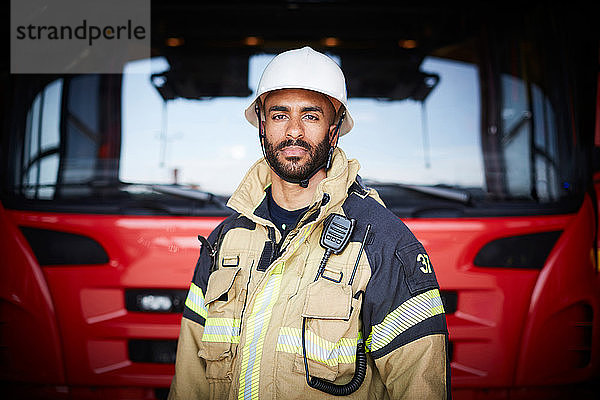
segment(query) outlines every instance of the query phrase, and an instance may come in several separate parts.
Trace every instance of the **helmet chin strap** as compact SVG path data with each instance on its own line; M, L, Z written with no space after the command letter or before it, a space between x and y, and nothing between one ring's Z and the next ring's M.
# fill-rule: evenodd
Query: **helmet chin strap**
M287 178L281 175L269 162L266 153L263 141L266 139L266 135L260 113L260 108L257 101L254 108L257 116L259 133L259 139L264 157L272 170L283 180L287 182L300 185L303 188L307 188L310 180L313 176L323 168L327 171L331 167L334 149L337 147L337 142L339 139L339 130L346 114L345 110L341 112L339 120L334 132L334 137L336 137L336 141L334 145L330 145L326 162L325 162L313 169L305 179L299 179Z

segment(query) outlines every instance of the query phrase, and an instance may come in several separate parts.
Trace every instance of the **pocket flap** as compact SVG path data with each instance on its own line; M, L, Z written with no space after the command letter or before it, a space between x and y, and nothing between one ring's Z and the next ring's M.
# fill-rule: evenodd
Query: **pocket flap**
M205 306L216 300L231 289L236 276L241 269L241 267L229 267L227 268L221 268L211 273L208 281L207 292L205 298Z
M405 273L407 285L411 294L414 295L430 289L439 288L437 280L428 255L421 243L415 243L405 247L395 250L395 255L402 263Z
M307 295L304 306L302 315L303 317L323 319L349 320L350 315L352 294L351 287L345 284L335 283L325 279L320 279L308 285Z

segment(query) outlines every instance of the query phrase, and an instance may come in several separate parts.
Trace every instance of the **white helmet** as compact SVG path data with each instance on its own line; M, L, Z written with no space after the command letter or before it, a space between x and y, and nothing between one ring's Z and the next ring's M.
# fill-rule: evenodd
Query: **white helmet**
M346 114L339 131L340 136L349 132L352 128L354 123L347 107L347 94L344 74L338 64L329 57L307 46L300 49L290 50L277 55L266 67L261 77L254 99L245 111L245 117L252 125L258 128L258 122L255 107L257 99L265 93L280 89L307 89L325 94L331 99L338 100L333 102L336 107L341 103L344 107Z

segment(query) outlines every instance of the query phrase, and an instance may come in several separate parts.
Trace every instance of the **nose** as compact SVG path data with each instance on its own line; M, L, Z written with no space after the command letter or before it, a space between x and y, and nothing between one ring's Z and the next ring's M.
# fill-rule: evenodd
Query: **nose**
M295 139L302 137L304 133L303 127L301 122L301 118L297 117L291 117L287 126L286 133L286 137L290 138Z

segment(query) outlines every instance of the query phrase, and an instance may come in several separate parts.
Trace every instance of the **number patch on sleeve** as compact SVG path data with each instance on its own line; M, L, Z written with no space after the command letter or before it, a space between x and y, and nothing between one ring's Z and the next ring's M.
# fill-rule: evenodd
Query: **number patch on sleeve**
M400 248L395 251L396 256L400 261L402 265L406 283L412 295L418 294L430 289L439 288L432 263L429 256L421 243L413 243Z
M431 264L429 260L429 258L427 254L418 254L417 257L417 262L421 264L420 268L419 268L421 272L426 273L432 273L432 269Z

